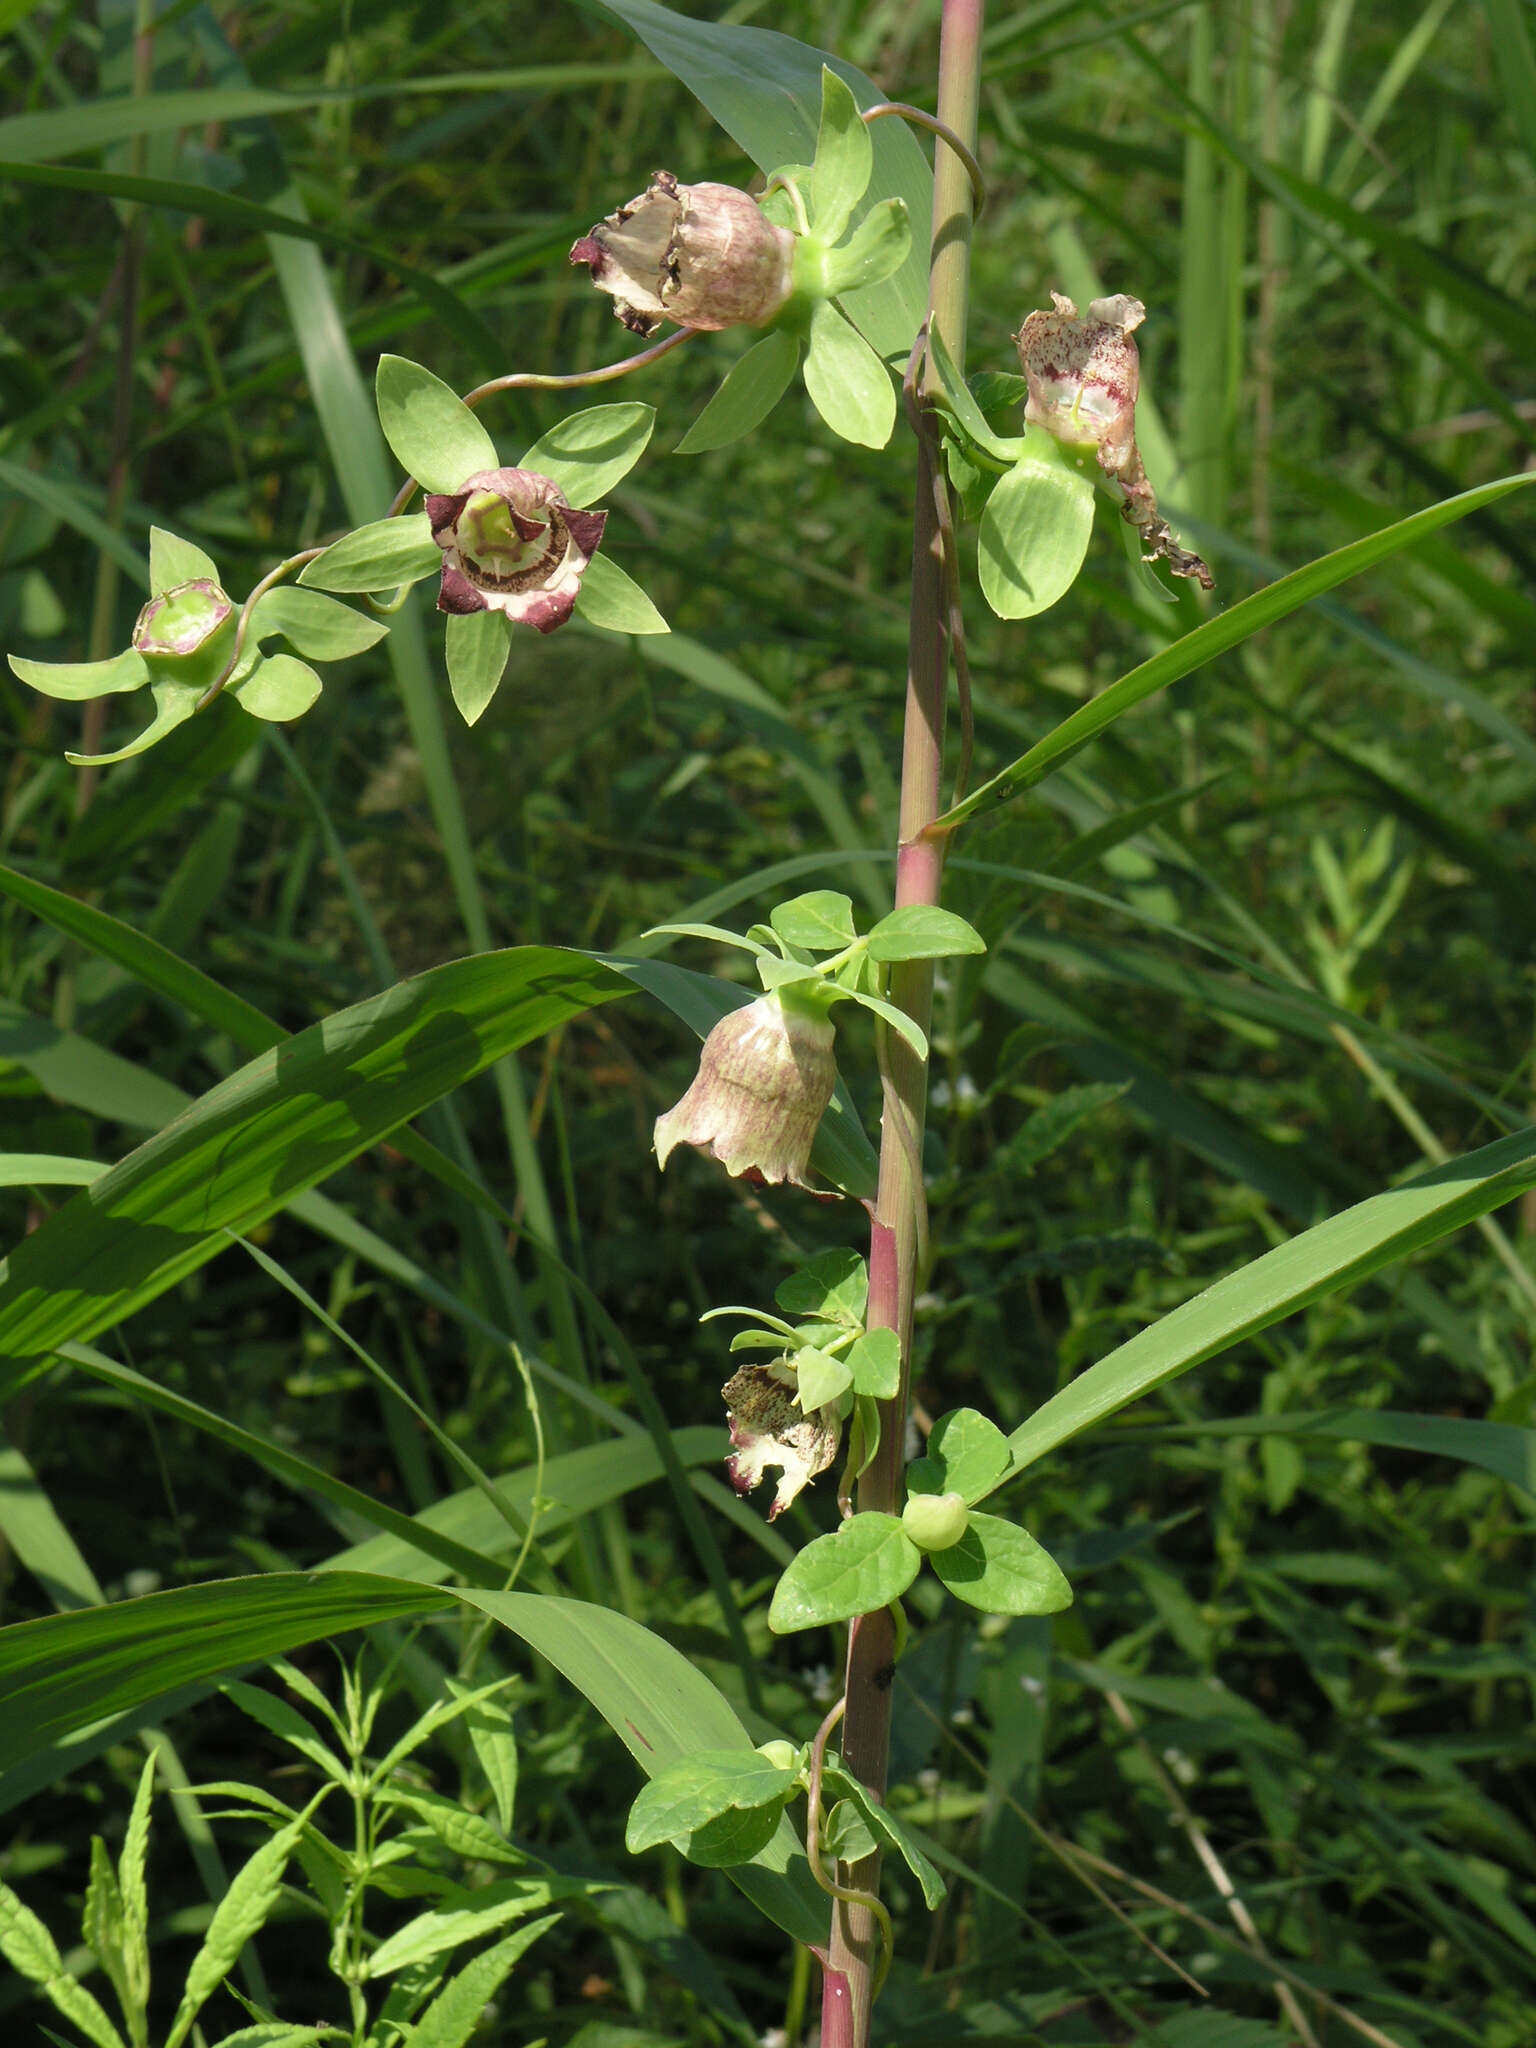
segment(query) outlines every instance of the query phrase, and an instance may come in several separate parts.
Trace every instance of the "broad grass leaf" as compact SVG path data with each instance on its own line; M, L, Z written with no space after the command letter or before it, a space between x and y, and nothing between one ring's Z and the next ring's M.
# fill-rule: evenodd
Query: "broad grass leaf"
M1183 678L1326 591L1381 562L1447 524L1477 512L1536 480L1536 472L1526 472L1470 489L1322 557L1247 598L1177 640L1094 697L1010 765L935 822L946 829L995 808L1038 782L1122 715L1156 691Z
M776 329L757 342L737 361L674 449L677 455L694 455L731 445L756 429L772 413L793 377L800 360L800 341L783 329Z
M18 1245L0 1270L0 1355L21 1359L107 1328L199 1266L226 1244L229 1230L242 1233L508 1051L625 990L611 970L569 953L535 946L449 963L324 1020L253 1060L73 1199Z
M887 1605L902 1595L917 1574L922 1556L894 1515L869 1512L848 1516L833 1533L814 1539L797 1553L775 1588L768 1616L770 1630L781 1634L848 1619Z
M495 445L482 422L445 383L425 368L405 358L386 353L379 358L374 384L381 428L400 465L430 493L449 494L460 490L469 475L501 466Z
M174 1590L0 1629L0 1688L15 1710L0 1726L0 1770L15 1767L62 1736L205 1679L280 1655L304 1643L382 1621L446 1612L457 1602L489 1615L558 1669L600 1712L648 1775L698 1748L739 1748L745 1761L756 1752L730 1704L693 1662L655 1635L613 1610L565 1598L464 1588L447 1591L404 1580L342 1571L266 1575ZM753 1866L732 1872L733 1880L774 1923L808 1944L825 1938L826 1911L793 1829L784 1819Z
M1536 1129L1502 1139L1343 1211L1220 1280L1099 1360L1039 1408L1009 1439L1017 1471L1157 1386L1252 1334L1430 1244L1536 1187Z

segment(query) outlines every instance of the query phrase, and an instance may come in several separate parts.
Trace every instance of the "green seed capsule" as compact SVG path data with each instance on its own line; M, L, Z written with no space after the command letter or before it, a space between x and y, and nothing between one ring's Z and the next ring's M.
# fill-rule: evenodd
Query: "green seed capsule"
M901 1514L904 1531L918 1548L926 1552L946 1550L958 1542L965 1534L969 1521L969 1509L959 1493L950 1492L936 1495L916 1494L909 1497Z

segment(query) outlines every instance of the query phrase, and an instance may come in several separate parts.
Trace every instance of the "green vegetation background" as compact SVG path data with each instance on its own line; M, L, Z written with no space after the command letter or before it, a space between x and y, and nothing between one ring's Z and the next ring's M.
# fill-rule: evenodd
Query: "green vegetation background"
M1234 2014L1276 2021L1267 1973L1222 1942L1229 1914L1184 1825L1192 1812L1273 1953L1403 2042L1519 2048L1536 2036L1530 1490L1448 1458L1221 1423L1353 1407L1532 1424L1533 1213L1514 1214L1233 1351L1047 1464L1024 1499L1030 1526L1078 1568L1071 1613L1002 1627L931 1604L898 1679L896 1800L977 1873L931 1921L895 1880L902 1948L889 2039L1131 2040L1185 1989L1021 1822L1020 1807L1096 1856L1099 1879ZM1531 1092L1533 534L1523 498L1459 526L1176 687L954 851L949 899L992 943L942 986L930 1154L936 1269L920 1315L917 1393L927 1415L970 1402L1007 1426L1143 1323L1301 1226L1525 1118ZM701 338L624 390L663 409L655 451L612 499L611 547L677 628L674 642L520 634L496 705L472 733L452 716L431 619L354 664L285 738L224 707L95 782L64 765L77 713L1 682L0 856L142 928L292 1028L466 950L539 941L615 949L688 908L741 924L796 887L841 886L875 909L888 886L909 541L910 465L831 441L797 393L749 445L689 461L668 455L740 343ZM68 160L306 214L317 240L276 244L211 200L204 216L13 178L0 217L0 643L44 659L86 659L93 611L125 643L152 518L209 546L241 592L278 557L383 510L393 485L320 407L331 350L413 354L460 390L506 369L574 369L618 357L626 340L565 249L653 171L745 182L750 168L679 86L593 7L355 5L168 12L155 89L250 83L297 96L294 110L171 131ZM1529 13L1512 0L1087 7L1046 2L995 13L981 111L990 200L978 231L969 368L1014 369L1010 335L1052 289L1143 298L1144 449L1167 510L1216 568L1220 602L1411 510L1530 460L1536 96ZM508 1097L487 1077L457 1105L481 1173L563 1252L625 1333L671 1425L715 1424L728 1363L711 1303L766 1297L796 1252L849 1237L845 1211L731 1185L691 1159L657 1180L648 1133L692 1070L681 1027L636 1000L608 1007L521 1062L546 1197L509 1160ZM4 1424L110 1596L325 1557L357 1532L231 1452L62 1367L10 1405ZM233 1250L118 1333L122 1360L411 1513L462 1482L326 1330ZM197 1093L240 1062L233 1045L10 905L0 912L0 1080L6 1149L116 1159L167 1113L150 1076ZM982 774L1200 613L1148 600L1103 521L1081 583L1044 619L1005 627L969 605ZM263 1244L492 1471L531 1456L524 1399L503 1352L287 1219ZM648 1487L551 1542L556 1578L647 1623L741 1698L745 1679L663 1488ZM599 1720L540 1668L521 1698L520 1838L616 1870L633 1770ZM574 1916L527 1959L496 2039L564 2042L595 2020L710 2041L722 2023L659 1968ZM139 1754L119 1744L7 1815L0 1871L59 1932L83 1886L89 1833L122 1833ZM93 104L130 89L128 11L2 6L7 116ZM444 1191L385 1148L328 1184L331 1197L493 1319L515 1311ZM626 1871L687 1922L759 2027L783 2013L783 1949L718 1876L653 1858ZM798 4L732 11L852 58L895 96L931 103L936 6ZM824 1710L831 1637L768 1647L769 1557L717 1514L772 1717L801 1737ZM633 1412L605 1334L518 1249L515 1312L534 1349ZM286 1754L230 1707L172 1724L194 1778L276 1772ZM206 1895L168 1818L150 1875L167 1996ZM261 1949L283 2012L329 2011L322 1928L299 1910ZM485 415L509 450L559 417L559 401L509 395ZM49 1589L10 1557L3 1618L50 1612ZM0 1190L8 1243L56 1197ZM795 1540L829 1524L826 1483L786 1518ZM731 975L739 960L687 942L673 957ZM604 1433L555 1401L557 1444ZM143 237L130 319L123 252ZM1309 2007L1319 2042L1359 2038ZM1150 1905L1104 1865L1160 1887ZM867 1047L848 1078L870 1104Z

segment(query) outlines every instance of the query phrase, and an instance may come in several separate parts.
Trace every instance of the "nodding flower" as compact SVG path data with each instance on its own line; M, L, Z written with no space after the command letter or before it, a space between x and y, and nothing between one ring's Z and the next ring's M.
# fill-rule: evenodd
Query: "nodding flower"
M614 212L573 245L569 260L588 269L593 283L613 296L615 314L627 329L644 339L656 334L664 318L686 328L717 330L740 324L759 327L774 318L790 295L796 236L768 220L750 194L718 183L680 184L671 173L658 170L647 190Z
M661 1166L680 1142L691 1144L715 1156L732 1176L751 1175L774 1185L787 1180L806 1188L810 1150L835 1086L834 1030L823 1004L794 984L767 994L721 1018L705 1039L695 1080L678 1103L655 1122L654 1147Z

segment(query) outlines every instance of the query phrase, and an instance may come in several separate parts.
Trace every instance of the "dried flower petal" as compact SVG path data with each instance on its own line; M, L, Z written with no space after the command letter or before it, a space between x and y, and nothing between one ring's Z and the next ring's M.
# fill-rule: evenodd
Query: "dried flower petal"
M733 1448L726 1471L738 1494L752 1492L770 1466L782 1472L767 1519L774 1520L814 1477L833 1463L839 1448L842 1427L834 1406L803 1414L795 1400L796 1377L792 1364L786 1360L770 1366L752 1365L738 1370L722 1389Z
M1070 446L1095 447L1100 468L1122 491L1122 515L1137 528L1150 552L1143 559L1165 559L1174 575L1194 578L1209 590L1214 581L1203 559L1179 546L1161 515L1135 439L1135 408L1139 390L1139 353L1132 334L1145 318L1145 306L1127 294L1095 300L1081 318L1072 300L1052 292L1054 312L1037 311L1026 317L1017 339L1021 365L1029 387L1025 416Z
M553 480L535 471L504 468L472 474L455 494L428 494L425 503L433 539L445 554L437 608L452 615L492 610L548 634L570 617L582 576L602 539L607 513L573 509Z
M664 317L691 329L716 330L739 324L759 326L772 319L790 295L795 236L767 219L751 196L732 187L713 183L683 185L669 172L658 170L646 192L625 204L572 246L570 261L587 266L594 284L613 295L615 314L630 331L646 339L657 332Z

